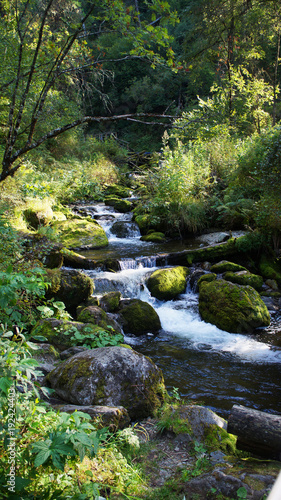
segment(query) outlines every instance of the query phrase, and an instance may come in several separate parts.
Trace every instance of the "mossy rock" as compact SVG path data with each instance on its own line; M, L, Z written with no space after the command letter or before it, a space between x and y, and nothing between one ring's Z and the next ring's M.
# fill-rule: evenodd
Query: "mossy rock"
M122 213L126 213L130 211L131 211L133 206L131 202L127 200L118 198L116 197L108 197L106 198L105 199L105 204L111 206L113 206L115 210Z
M50 344L56 347L60 350L63 350L69 347L79 345L78 341L71 338L76 330L86 337L89 334L96 334L100 331L100 327L96 325L90 324L86 324L81 322L75 321L70 321L60 320L52 318L49 318L38 321L32 329L31 334L31 338L38 336L44 336Z
M118 329L117 323L109 317L104 310L97 306L91 306L83 308L78 314L77 318L78 322L89 323L97 325L105 330L109 330L112 328L119 332L121 331L120 326Z
M50 283L46 291L46 298L53 298L56 300L64 302L68 311L72 312L80 303L85 301L92 295L94 288L93 281L86 275L76 270L67 270L53 269L47 271L45 278L44 278L46 282Z
M104 295L100 300L100 306L104 311L109 312L115 312L118 310L120 303L121 296L121 292L115 291L117 292L113 291Z
M211 323L223 330L233 333L251 333L256 328L270 325L270 316L268 310L257 291L253 287L238 285L221 279L210 282L202 282L199 291L199 311L201 316L204 321Z
M46 226L52 221L53 217L53 211L51 207L47 205L41 209L37 209L29 208L23 211L23 215L28 225L29 226L33 229L37 230L40 226Z
M281 259L276 258L263 255L260 260L259 265L259 270L262 276L266 279L275 279L278 284L281 288Z
M136 335L140 335L148 333L157 333L161 328L161 323L159 317L157 313L151 305L138 299L132 299L121 302L121 309L120 314L122 322L124 333L130 333Z
M141 234L146 234L148 231L151 225L151 218L149 214L142 214L144 215L139 215L135 216L135 219L134 219L138 226L140 230Z
M220 274L227 272L235 272L247 270L246 268L238 264L229 261L223 260L211 266L210 271L215 273Z
M52 226L56 232L58 240L67 248L72 249L77 249L102 248L108 246L108 240L104 230L101 226L92 219L76 217L72 219L63 221L57 221L52 224Z
M63 221L67 220L67 218L65 214L59 211L53 211L53 220L56 221Z
M122 198L126 198L130 197L131 191L129 188L122 186L114 184L106 187L105 194L110 196L111 195L115 195Z
M197 286L199 288L201 283L204 282L211 282L216 280L217 279L217 275L214 273L207 273L203 275L198 279Z
M186 288L186 279L190 271L187 267L178 266L173 268L161 269L153 272L151 276L147 279L146 284L152 296L157 298L160 300L171 300L175 298L180 294L184 293Z
M133 419L145 418L153 414L163 403L167 395L161 370L147 357L133 350L117 346L84 351L63 362L46 376L46 381L55 391L60 398L73 404L88 405L122 406L127 409L129 416Z
M228 281L242 285L248 285L254 288L259 292L262 288L263 284L263 280L262 276L250 273L249 271L240 271L238 272L228 272L224 273L223 278Z
M60 361L60 356L58 351L53 345L45 343L38 344L33 344L37 347L30 349L32 354L32 358L36 360L39 364L39 370L46 374L55 368L56 364Z
M150 242L161 242L165 241L165 234L161 232L151 232L151 233L141 237L140 239L143 241Z

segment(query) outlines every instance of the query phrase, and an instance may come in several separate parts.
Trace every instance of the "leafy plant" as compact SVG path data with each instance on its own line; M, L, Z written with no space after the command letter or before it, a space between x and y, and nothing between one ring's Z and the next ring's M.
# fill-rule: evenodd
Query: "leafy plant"
M45 273L42 268L36 268L28 270L25 272L15 272L10 264L6 271L0 272L0 307L2 322L6 324L10 329L14 324L21 328L25 328L29 324L34 324L35 320L33 311L33 307L38 299L42 298L45 294L45 290L48 284L44 282L43 276Z
M112 327L108 325L108 331L100 327L97 327L96 332L92 334L92 329L85 327L82 334L75 326L73 326L64 331L64 334L71 335L70 340L76 345L80 345L92 349L100 347L113 346L119 345L120 343L124 342L124 338L122 334L114 331Z
M54 301L54 299L51 299L47 301L45 305L37 306L37 309L40 313L42 318L54 318L62 320L67 320L72 319L71 315L66 311L66 308L64 303L60 301Z
M65 463L68 457L78 455L81 463L87 453L90 457L96 454L101 441L107 437L108 432L106 428L98 430L89 422L90 416L82 412L76 412L71 415L65 413L61 413L57 423L57 431L49 433L47 439L33 443L31 446L32 453L36 455L33 464L37 467L51 460L53 465L60 470L64 470Z

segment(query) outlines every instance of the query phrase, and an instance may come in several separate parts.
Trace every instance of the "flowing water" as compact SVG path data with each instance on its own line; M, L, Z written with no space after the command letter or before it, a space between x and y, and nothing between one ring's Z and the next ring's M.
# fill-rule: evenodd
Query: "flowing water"
M167 389L172 392L173 387L179 388L179 393L187 399L199 401L223 416L227 416L233 404L240 404L265 411L281 414L281 344L278 340L281 336L281 322L278 316L272 317L272 324L269 328L258 330L252 335L231 334L201 320L198 311L198 295L187 285L186 292L176 300L163 302L152 297L145 284L146 277L156 269L157 255L178 250L203 244L197 241L173 242L164 245L141 242L138 228L131 220L131 214L120 214L102 204L84 207L82 213L91 214L104 227L109 239L108 249L83 252L88 257L99 259L110 256L119 259L121 270L117 273L95 270L85 272L95 280L95 294L100 296L110 291L120 290L123 298L138 298L151 304L158 313L162 328L158 335L147 334L141 337L125 336L125 341L140 352L151 357L163 372Z

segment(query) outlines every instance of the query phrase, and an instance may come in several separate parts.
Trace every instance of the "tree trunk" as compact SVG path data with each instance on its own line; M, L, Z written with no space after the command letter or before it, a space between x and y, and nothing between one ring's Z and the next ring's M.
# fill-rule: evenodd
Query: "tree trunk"
M281 461L281 416L266 413L238 405L234 405L229 416L227 430L230 433L238 436L237 443L236 445L238 449L252 452L252 453L276 459Z

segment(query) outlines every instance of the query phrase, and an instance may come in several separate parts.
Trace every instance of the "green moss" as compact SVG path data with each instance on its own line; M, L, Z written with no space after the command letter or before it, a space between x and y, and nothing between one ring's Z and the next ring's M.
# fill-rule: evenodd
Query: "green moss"
M246 270L246 268L242 266L235 263L228 261L224 260L215 264L210 268L211 272L218 273L232 272L236 272Z
M72 387L75 380L81 377L83 380L83 387L85 383L85 378L90 377L92 373L89 367L89 360L85 359L78 359L74 357L68 360L62 364L62 365L59 369L58 377L60 381L60 386L70 391ZM48 382L49 375L47 375L46 380Z
M129 304L127 304L121 309L120 314L123 320L123 327L125 333L131 333L137 335L141 335L147 333L155 333L159 331L161 327L161 324L158 315L151 305L147 303L137 299L132 299Z
M259 291L262 289L263 284L263 280L262 276L256 275L251 273L247 271L244 271L240 272L226 272L223 276L224 279L233 283L236 283L242 285L248 285Z
M190 271L187 267L177 266L178 267L157 270L149 277L146 283L148 288L153 296L161 300L170 300L176 298L180 294L185 292L186 286L186 279Z
M198 279L197 285L198 283L198 287L200 287L200 284L203 282L209 282L213 281L217 279L217 275L214 273L207 273L203 275Z
M122 198L125 198L129 197L131 192L129 188L122 186L114 184L109 186L108 186L105 191L106 195L114 195L118 196Z
M130 201L122 199L115 197L108 197L106 198L105 199L105 204L111 206L112 206L118 211L122 213L125 213L130 211L131 209L132 211L132 204Z
M101 308L108 312L115 312L119 307L120 303L121 293L119 292L114 292L114 291L106 294L100 299Z
M151 232L151 233L141 237L140 239L147 242L161 242L165 241L165 234L161 232Z
M64 302L68 310L75 308L82 302L87 300L92 295L94 288L94 284L90 277L83 273L75 270L63 270L54 269L52 270L47 270L45 281L50 283L50 285L47 289L46 294L46 298L54 298L57 300Z
M236 443L237 437L229 433L224 429L218 426L213 424L206 427L204 435L204 442L208 447L209 451L214 451L219 449L228 455L237 455Z
M241 333L252 332L254 328L270 325L270 317L267 308L256 290L249 286L244 286L233 284L224 280L217 280L209 283L202 281L199 291L199 311L203 320L210 323L214 324L219 328L228 332Z
M56 232L58 240L67 248L101 248L108 245L108 241L104 229L95 222L94 220L85 218L74 218L74 219L62 221L57 221L52 224L52 226Z
M276 258L263 255L260 260L259 265L260 272L262 276L266 279L275 279L279 286L281 286L281 259Z

